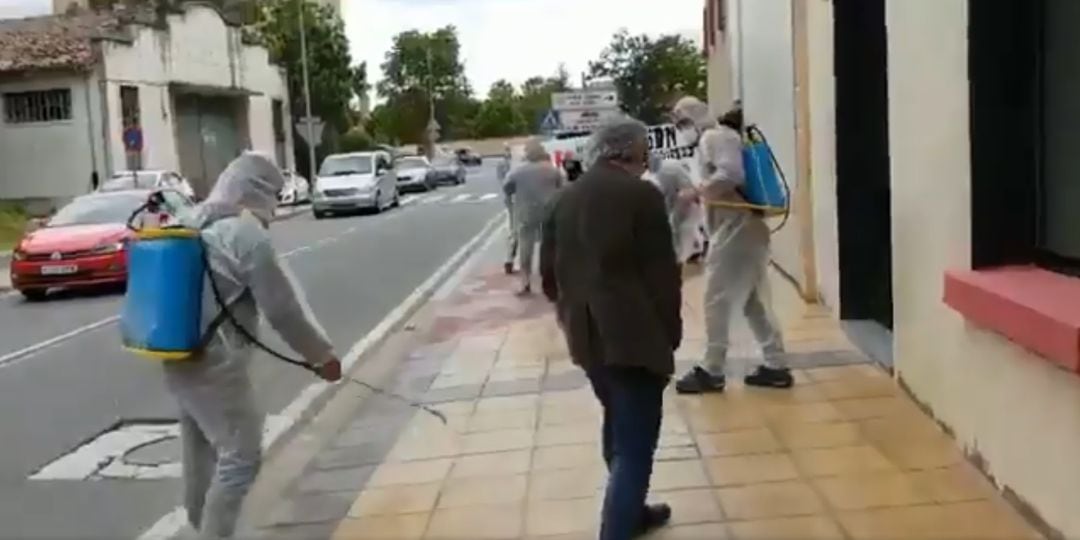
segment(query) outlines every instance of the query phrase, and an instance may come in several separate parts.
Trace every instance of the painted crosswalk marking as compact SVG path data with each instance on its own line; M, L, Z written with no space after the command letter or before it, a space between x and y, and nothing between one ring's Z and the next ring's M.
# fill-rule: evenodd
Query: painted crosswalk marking
M479 199L479 201L486 201L494 199L498 197L498 194L494 193L489 193L482 195Z
M457 203L459 202L463 202L473 197L473 195L471 194L466 193L464 194L460 194L455 197L451 202Z
M421 197L418 195L413 194L404 196L400 200L400 205L407 205L412 203Z
M422 198L419 202L422 204L430 204L441 200L446 196L440 195L429 195L431 196L426 196Z
M402 195L400 202L402 206L436 204L434 203L453 204L470 204L481 203L493 200L501 196L496 193L448 193L446 194L418 194Z

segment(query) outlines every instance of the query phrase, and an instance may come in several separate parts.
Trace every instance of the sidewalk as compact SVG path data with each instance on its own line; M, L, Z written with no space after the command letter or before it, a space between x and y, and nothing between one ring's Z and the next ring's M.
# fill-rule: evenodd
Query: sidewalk
M369 400L323 448L270 514L260 517L266 538L397 539L595 539L605 474L598 447L599 409L582 373L570 362L549 306L539 298L523 301L511 295L517 282L500 274L497 254L490 253L447 299L435 301L430 325L417 329L418 343L399 363L395 387L447 414L448 423L389 398ZM797 386L791 391L748 389L737 383L723 395L684 397L667 392L662 435L652 482L652 499L671 503L674 522L649 539L935 538L984 539L1039 538L955 448L951 440L901 393L887 375L855 351L826 311L804 305L788 282L772 277L775 306L796 368ZM677 355L681 371L702 355L701 277L692 277L685 284L686 342ZM740 327L732 366L739 366L757 355L748 331Z

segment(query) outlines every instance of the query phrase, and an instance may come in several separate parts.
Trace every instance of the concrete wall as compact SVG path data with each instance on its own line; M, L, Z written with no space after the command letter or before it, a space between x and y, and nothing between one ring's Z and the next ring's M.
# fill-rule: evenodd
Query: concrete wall
M71 120L42 123L8 124L0 116L0 199L18 200L33 199L65 199L88 192L91 188L90 174L100 162L98 151L100 147L91 141L95 134L95 117L93 103L93 86L87 76L75 74L0 82L0 93L67 88L71 93Z
M820 299L838 315L839 303L839 258L837 212L836 139L835 130L836 94L834 72L834 57L833 3L826 1L807 2L810 115L810 154L812 186L812 218L817 276L817 286Z
M709 51L707 57L708 74L707 87L707 100L714 115L718 116L728 110L733 102L735 93L732 64L731 31L720 32L718 28L715 33L714 45ZM736 0L706 0L706 4L710 2L716 2L717 7L721 2L728 3L728 17L730 18L730 4L734 4Z

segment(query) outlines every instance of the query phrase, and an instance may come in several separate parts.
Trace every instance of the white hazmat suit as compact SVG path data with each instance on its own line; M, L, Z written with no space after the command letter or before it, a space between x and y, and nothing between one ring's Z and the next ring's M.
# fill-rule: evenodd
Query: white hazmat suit
M166 385L178 401L182 446L182 461L186 509L190 522L203 538L227 538L233 535L242 502L260 470L263 416L256 406L247 367L254 351L251 344L229 321L212 330L208 344L195 359L164 363ZM260 312L289 345L314 366L332 359L332 347L272 246L266 225L270 223L284 179L279 169L265 156L247 152L229 164L206 199L188 218L188 225L202 229L210 272L217 287L237 322L257 337ZM209 281L205 283L202 304L204 326L221 312Z
M699 366L684 376L676 385L680 392L722 391L730 342L731 318L737 309L744 314L755 337L763 350L765 365L746 377L746 383L753 386L790 387L792 380L786 365L782 336L769 308L766 271L769 260L770 231L763 218L751 210L719 206L716 201L744 202L738 192L746 182L742 159L742 137L739 131L719 124L711 115L707 104L688 96L677 103L673 112L681 124L698 133L697 159L700 177L699 191L707 203L706 220L709 236L709 248L705 261L706 288L704 302L707 344L704 366Z

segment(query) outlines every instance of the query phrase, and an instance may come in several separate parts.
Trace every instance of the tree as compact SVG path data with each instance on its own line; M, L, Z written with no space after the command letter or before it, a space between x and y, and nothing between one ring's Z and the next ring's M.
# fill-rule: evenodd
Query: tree
M471 92L460 56L460 45L456 30L452 25L427 33L412 29L397 35L381 66L384 77L377 85L378 94L386 100L385 108L378 122L380 135L389 136L403 143L425 142L430 107L433 101L436 106L436 118L440 120L444 134L461 128L446 123L458 121L461 110L468 109Z
M553 77L546 77L535 76L526 80L522 85L520 103L519 108L528 128L527 131L534 133L539 131L543 116L551 107L551 93L564 91L569 88L569 75L564 66L560 65L559 69Z
M519 108L519 97L513 85L505 80L499 80L492 84L486 101L481 105L476 122L476 131L478 136L485 137L500 137L520 134L527 130L527 124Z
M324 144L322 150L329 150L339 134L349 129L348 105L357 88L357 70L352 67L343 23L333 8L305 0L260 0L254 12L253 32L248 35L269 50L271 58L284 64L288 74L288 85L294 126L305 113L299 32L299 12L303 9L308 55L309 82L312 114L322 119L327 125L327 140L331 144ZM306 171L308 160L307 146L302 137L294 137L298 170ZM361 65L364 75L366 82L366 66Z
M683 96L691 95L704 99L706 95L707 72L705 60L696 46L690 41L678 35L664 35L655 40L646 35L631 36L626 30L621 30L613 36L612 42L602 51L599 60L590 63L590 75L594 77L611 77L614 81L623 106L629 114L647 123L658 123L663 121L675 100Z

